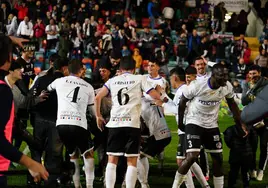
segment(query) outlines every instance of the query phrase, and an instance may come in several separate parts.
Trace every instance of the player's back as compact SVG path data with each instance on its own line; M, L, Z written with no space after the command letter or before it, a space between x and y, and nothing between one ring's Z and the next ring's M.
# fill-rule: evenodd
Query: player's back
M56 80L55 84L55 88L57 93L58 101L58 110L57 125L62 124L66 124L67 120L69 125L77 125L86 128L86 114L87 106L91 104L94 104L94 92L93 87L82 79L78 77L74 76L68 76Z
M107 127L112 127L121 125L131 127L139 127L139 123L137 126L137 121L139 121L141 110L141 103L142 91L148 91L152 88L143 75L135 75L127 73L123 74L115 77L109 80L105 85L109 90L111 94L112 102L111 118L109 124L108 122Z

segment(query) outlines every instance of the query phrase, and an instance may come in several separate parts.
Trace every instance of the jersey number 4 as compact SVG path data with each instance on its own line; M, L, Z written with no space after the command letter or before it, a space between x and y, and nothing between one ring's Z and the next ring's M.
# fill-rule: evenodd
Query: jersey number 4
M77 98L79 101L78 96L78 95L80 88L81 87L77 87L71 91L67 96L67 98L71 98L73 100L70 102L77 103Z
M128 88L126 87L121 89L120 89L117 94L118 101L120 105L125 105L129 102L129 98L130 99L128 94L124 93L122 93L124 89L128 90ZM122 97L123 97L124 95L125 99L124 104L123 101Z

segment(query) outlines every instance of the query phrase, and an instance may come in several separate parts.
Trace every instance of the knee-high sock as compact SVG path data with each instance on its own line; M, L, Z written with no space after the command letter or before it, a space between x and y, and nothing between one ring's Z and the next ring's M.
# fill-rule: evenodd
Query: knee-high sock
M213 180L214 186L216 188L223 188L224 186L224 176L217 177L213 176Z
M127 169L126 176L125 180L126 178L126 188L134 188L136 184L137 178L137 168L133 166L128 166Z
M84 157L83 156L84 161L85 171L86 179L86 183L87 187L93 187L94 175L94 158L91 158L87 159Z
M106 169L105 176L106 184L106 188L114 188L116 180L116 167L117 167L116 165L112 163L108 163Z
M145 184L148 183L148 178L149 166L149 162L147 157L142 157L144 158L140 158L137 163L138 175L138 179L141 184Z
M177 170L176 173L172 187L172 188L176 188L180 187L181 184L185 181L186 177L186 175L184 175L180 174Z
M186 175L186 179L185 184L187 188L194 188L195 187L194 184L191 171L189 170L187 174Z
M74 184L75 188L79 188L80 186L80 172L79 159L70 159L70 161L74 163L75 167L75 172L72 177L73 179Z
M190 169L194 174L197 179L201 185L202 187L206 187L208 184L206 180L202 171L201 167L195 162L191 167Z

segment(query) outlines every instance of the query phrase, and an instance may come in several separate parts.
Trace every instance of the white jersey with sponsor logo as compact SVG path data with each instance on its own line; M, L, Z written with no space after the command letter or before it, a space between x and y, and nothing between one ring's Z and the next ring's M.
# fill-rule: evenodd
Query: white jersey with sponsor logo
M149 128L150 136L154 136L156 140L160 140L171 137L171 134L166 122L164 114L162 108L152 104L150 100L147 100L144 96L142 99L142 110L141 115L147 127Z
M158 84L161 87L164 92L163 94L167 94L165 93L168 82L167 83L166 79L159 75L157 77L153 78L149 75L144 75L149 83L151 84L154 89ZM144 92L144 96L147 97L145 98L149 100L153 100L150 95L149 95L145 93Z
M224 97L229 98L234 98L233 87L230 82L227 81L227 85L225 87L221 87L217 89L211 89L210 82L209 83L210 77L208 79L192 81L188 87L187 85L187 89L183 91L183 95L192 101L188 104L188 111L186 115L186 124L195 124L202 127L207 128L214 128L218 127L218 114L220 106L221 101Z
M56 90L57 94L58 102L57 125L74 125L82 127L87 130L87 126L86 111L88 105L94 105L94 98L95 96L93 87L82 79L75 76L68 76L61 78L57 79L48 86L47 88L49 91Z
M211 72L207 72L203 75L201 75L197 74L196 79L196 80L200 80L207 79L211 77Z
M106 126L110 128L130 127L135 128L140 128L141 103L142 93L143 91L149 93L153 88L149 82L147 82L146 77L140 75L136 75L125 73L124 74L114 77L108 80L104 85L110 92L112 100L112 108L110 114L110 120Z

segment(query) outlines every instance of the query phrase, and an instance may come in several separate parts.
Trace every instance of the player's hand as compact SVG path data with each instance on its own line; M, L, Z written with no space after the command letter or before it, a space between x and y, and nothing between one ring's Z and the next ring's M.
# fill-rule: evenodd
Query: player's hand
M104 126L106 123L105 119L101 116L98 116L96 117L97 125L100 131L103 131L104 130Z
M13 41L11 42L21 47L23 47L23 44L21 43L26 42L30 41L26 39L25 39L12 36L9 36L9 38Z
M28 167L28 169L30 173L34 179L35 182L38 182L42 180L40 179L48 180L49 173L47 171L43 165L33 160L32 164Z
M49 93L48 91L43 90L39 96L38 96L40 100L40 102L41 102L45 101L48 97Z
M156 105L161 107L163 103L163 101L161 100L156 100L154 101L155 105Z
M246 125L242 123L241 126L241 127L244 132L244 134L243 138L247 136L248 136L249 133Z
M207 59L206 59L202 56L201 56L205 64L209 64L208 63Z

